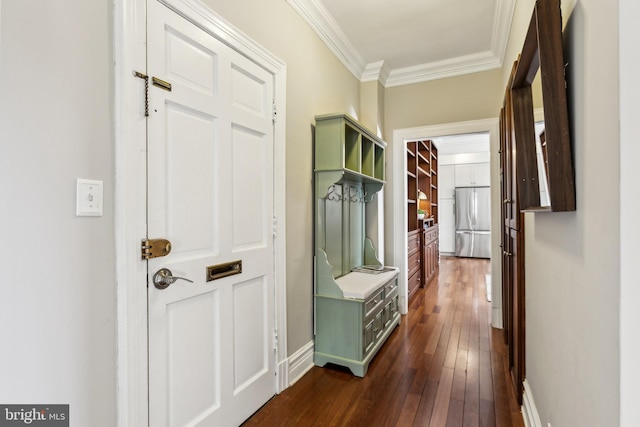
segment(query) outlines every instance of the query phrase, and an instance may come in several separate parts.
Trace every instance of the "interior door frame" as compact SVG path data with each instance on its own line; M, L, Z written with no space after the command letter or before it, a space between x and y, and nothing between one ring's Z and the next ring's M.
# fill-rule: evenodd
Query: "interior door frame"
M117 352L116 357L118 426L148 426L148 367L146 265L140 258L140 242L146 235L146 122L144 115L144 81L134 76L134 71L146 73L146 0L114 0L114 82L115 198L114 204L116 253L117 333ZM275 104L280 112L274 126L274 171L275 331L276 370L275 389L277 394L288 387L285 244L286 238L285 194L286 64L260 46L207 7L194 0L157 0L270 72L274 77Z
M425 139L458 134L488 132L490 140L491 194L492 205L491 260L492 294L492 309L491 318L492 326L502 329L502 300L501 257L495 256L500 252L500 209L494 208L500 203L499 172L499 166L500 162L498 153L500 143L499 118L488 119L449 123L411 128L397 129L393 131L393 144L390 175L392 179L391 211L387 213L387 217L393 225L391 238L393 254L391 258L394 266L399 267L399 286L401 313L406 314L408 310L407 257L407 211L406 198L407 188L406 175L407 171L406 150L406 142L412 140Z

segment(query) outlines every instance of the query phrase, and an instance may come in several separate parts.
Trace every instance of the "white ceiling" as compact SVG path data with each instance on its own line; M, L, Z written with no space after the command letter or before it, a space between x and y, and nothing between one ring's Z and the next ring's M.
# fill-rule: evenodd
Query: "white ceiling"
M304 18L326 44L354 75L362 81L378 80L387 87L482 71L501 67L511 24L515 0L286 0Z

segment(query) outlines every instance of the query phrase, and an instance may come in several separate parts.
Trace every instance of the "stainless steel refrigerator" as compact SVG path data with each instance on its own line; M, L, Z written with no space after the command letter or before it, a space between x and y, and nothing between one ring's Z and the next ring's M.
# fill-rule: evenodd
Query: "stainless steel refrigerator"
M455 189L456 204L455 206L456 218L456 246L455 255L461 257L486 258L490 258L491 252L491 203L490 187L459 187Z

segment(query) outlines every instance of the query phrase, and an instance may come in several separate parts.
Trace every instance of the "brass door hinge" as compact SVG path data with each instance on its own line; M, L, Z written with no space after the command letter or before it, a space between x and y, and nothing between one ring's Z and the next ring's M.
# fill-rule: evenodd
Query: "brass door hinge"
M147 260L158 257L162 257L168 255L171 251L171 241L164 239L144 239L141 243L141 260Z
M276 101L273 101L272 106L272 121L274 125L277 121L277 106L275 102Z

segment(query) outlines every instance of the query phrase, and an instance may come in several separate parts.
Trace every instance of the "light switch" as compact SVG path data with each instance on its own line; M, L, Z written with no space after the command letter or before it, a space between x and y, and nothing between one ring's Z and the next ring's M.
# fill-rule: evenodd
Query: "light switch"
M76 216L103 216L103 182L98 180L77 179Z

